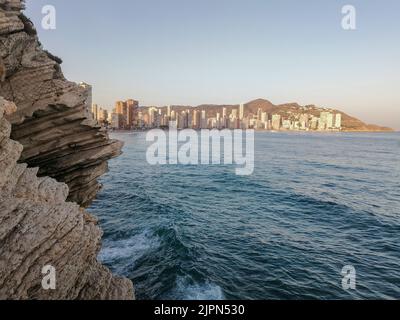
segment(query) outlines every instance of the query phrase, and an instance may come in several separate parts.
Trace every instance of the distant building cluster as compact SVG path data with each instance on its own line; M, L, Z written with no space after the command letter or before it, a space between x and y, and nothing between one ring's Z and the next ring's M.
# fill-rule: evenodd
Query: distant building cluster
M87 95L85 103L85 109L88 115L101 124L110 128L120 130L142 130L154 128L167 128L171 125L179 129L249 129L279 131L283 130L292 131L342 131L342 114L329 109L323 109L312 106L271 113L264 112L262 108L258 108L258 112L247 112L246 107L243 103L238 107L220 107L210 115L209 108L189 108L185 109L181 107L153 107L139 108L139 102L133 99L129 99L125 101L117 101L114 108L111 113L105 108L100 107L96 104L92 104L92 88L89 84L82 82L78 85L85 90Z
M238 108L233 108L228 114L228 108L221 108L221 112L217 112L215 116L211 117L207 117L207 110L190 109L178 111L171 107L163 108L151 107L144 111L139 111L138 116L138 128L144 129L168 127L170 124L179 129L191 128L192 129L248 129L271 130L287 130L308 131L312 130L319 131L340 131L342 128L342 114L326 110L320 112L319 116L313 115L316 112L308 113L306 109L298 112L299 113L291 112L284 114L265 113L260 107L257 114L250 114L245 117L245 107L242 103Z
M115 107L112 112L110 122L111 128L118 129L134 129L138 127L138 116L139 102L133 99L129 99L126 101L118 101L115 103Z
M108 123L109 119L109 113L107 109L104 109L95 104L92 105L92 110L91 110L93 118L102 124Z
M114 129L124 129L128 130L137 128L139 127L138 120L138 114L139 102L133 99L129 99L126 101L118 101L115 103L115 107L110 113L106 108L102 108L97 105L93 103L91 112L94 119L100 123Z
M137 129L142 130L154 128L167 128L171 126L181 129L191 128L196 130L203 129L249 129L279 131L340 131L342 128L342 114L333 112L333 110L325 109L308 109L305 107L295 111L291 110L285 112L275 113L266 113L260 107L256 113L247 113L245 105L241 104L238 108L231 108L221 107L211 116L208 115L207 108L203 109L193 108L184 109L181 107L152 107L140 108L138 101L129 98L129 100L116 102L115 107L111 113L95 104L93 104L92 109L93 118L102 124L114 129L132 130Z

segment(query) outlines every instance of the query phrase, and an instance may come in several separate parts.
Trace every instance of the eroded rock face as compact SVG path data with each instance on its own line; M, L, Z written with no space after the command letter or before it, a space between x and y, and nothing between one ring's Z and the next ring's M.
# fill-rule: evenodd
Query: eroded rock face
M108 269L101 265L96 259L100 246L101 234L96 219L75 203L67 202L68 186L48 177L37 177L38 169L28 168L26 164L17 163L23 149L22 145L10 139L11 125L2 115L11 115L16 109L16 105L0 98L0 259L0 299L132 299L134 295L131 281L113 276ZM45 291L42 286L42 267L52 265L56 271L56 289Z
M59 59L42 50L34 28L30 21L20 13L24 4L19 0L0 0L0 97L0 115L0 299L134 299L132 283L127 279L116 277L96 260L99 249L102 234L95 218L86 212L82 207L88 205L95 196L99 188L97 178L107 170L107 160L120 154L122 143L108 139L107 133L88 117L85 106L88 95L86 90L64 78L59 65ZM42 286L42 267L52 265L56 271L56 290L45 290Z
M29 167L39 167L38 176L50 176L61 182L65 182L69 187L68 200L75 202L85 207L93 200L100 188L97 179L108 170L107 160L121 154L122 142L109 139L107 132L88 116L87 105L88 91L75 83L67 81L63 76L60 66L60 59L43 50L38 39L35 29L32 24L21 12L23 4L20 0L0 0L0 55L5 68L5 81L0 84L0 95L18 105L18 110L8 117L12 125L12 138L22 144L24 148L19 162L27 163Z

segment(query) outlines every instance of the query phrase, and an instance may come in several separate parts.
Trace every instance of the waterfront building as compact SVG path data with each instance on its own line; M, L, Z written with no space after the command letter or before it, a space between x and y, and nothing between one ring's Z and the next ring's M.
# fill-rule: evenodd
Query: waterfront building
M266 112L262 112L261 115L261 122L264 123L267 121L267 113Z
M275 130L280 130L281 126L281 116L277 114L273 114L275 115L272 115L272 129Z
M170 120L171 118L171 107L169 104L167 107L167 116Z
M289 120L283 120L282 123L282 128L286 130L288 130L292 129L292 122Z
M126 101L127 109L127 126L130 127L136 125L138 112L139 104L139 102L135 100L131 99L129 99Z
M301 114L299 118L300 125L300 129L303 130L307 130L309 127L309 115L307 114Z
M201 129L207 129L208 125L206 115L206 111L204 110L202 110L201 115Z
M122 101L117 101L115 104L115 109L117 114L119 114L123 115L123 111L125 103Z
M262 115L262 110L260 107L257 112L257 120L261 121Z
M311 130L317 130L319 125L319 118L315 116L312 116L310 124L310 126L309 126Z
M91 110L91 112L93 119L97 121L98 120L98 116L99 108L97 104L93 104Z
M100 108L97 120L100 122L108 122L108 111L105 109Z
M200 113L198 110L194 110L193 113L193 124L192 128L195 129L199 129L201 128L201 124Z
M244 104L240 104L239 113L239 119L242 120L244 119Z
M112 113L111 119L111 127L115 129L122 129L124 126L124 122L123 115L121 114L116 113Z
M335 128L337 129L341 129L342 127L342 114L336 114L335 124Z
M320 115L320 117L318 125L318 130L323 131L327 129L328 119L329 112L321 112Z
M239 118L238 117L238 116L237 113L238 115L238 110L237 109L233 109L231 115L231 120Z
M332 113L328 113L327 116L327 129L332 129L334 126L334 115Z
M157 110L158 112L157 108L153 107L152 107L150 108L149 109L149 125L150 127L154 127L156 124L156 122L157 118L156 120Z

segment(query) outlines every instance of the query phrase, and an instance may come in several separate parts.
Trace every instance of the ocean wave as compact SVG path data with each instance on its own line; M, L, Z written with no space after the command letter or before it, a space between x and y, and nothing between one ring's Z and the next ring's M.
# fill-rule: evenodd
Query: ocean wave
M213 283L206 281L201 283L195 282L189 277L178 277L176 281L176 285L171 294L175 299L180 300L224 300L225 298L221 287Z
M104 241L102 249L99 254L98 259L102 262L106 264L112 264L117 261L121 260L125 260L129 259L130 264L133 264L149 251L157 249L161 245L160 239L151 232L151 230L147 229L142 232L131 237L126 239L112 240L106 240Z

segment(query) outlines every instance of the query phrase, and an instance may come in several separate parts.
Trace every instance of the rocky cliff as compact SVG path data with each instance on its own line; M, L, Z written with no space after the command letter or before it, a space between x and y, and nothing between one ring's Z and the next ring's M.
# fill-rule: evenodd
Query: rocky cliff
M61 71L60 60L42 49L33 25L21 12L23 5L22 0L0 0L0 95L6 99L0 98L0 299L133 299L133 284L127 279L115 277L95 259L100 248L101 232L96 220L82 208L92 201L100 187L96 179L107 170L107 160L120 154L122 143L109 139L106 132L87 116L87 90L65 79ZM52 265L56 271L56 289L47 291L42 288L42 267Z
M20 0L0 0L0 56L5 69L5 80L0 86L0 95L17 105L18 109L9 119L13 126L12 138L20 142L24 147L20 161L28 164L29 167L39 167L39 176L49 176L67 184L70 190L68 200L75 202L86 207L96 195L100 187L97 178L107 171L107 160L120 154L121 142L109 139L107 133L94 121L88 117L87 107L88 91L75 83L67 81L63 76L60 66L61 60L42 49L33 25L21 12L23 4Z

